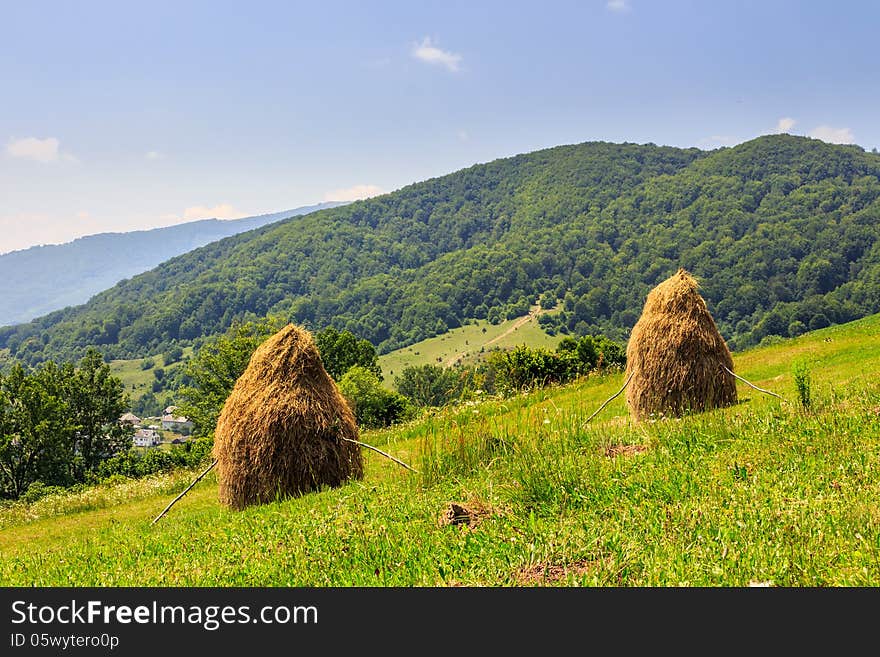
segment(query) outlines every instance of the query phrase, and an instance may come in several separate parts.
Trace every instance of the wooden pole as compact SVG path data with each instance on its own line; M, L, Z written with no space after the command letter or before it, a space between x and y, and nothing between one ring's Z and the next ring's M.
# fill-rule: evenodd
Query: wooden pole
M722 364L722 368L737 379L741 381L752 388L758 391L778 398L787 403L788 403L788 400L781 396L768 390L763 389L756 386L745 379L737 375L725 366Z
M216 466L218 461L215 459L207 469L206 469L179 495L151 522L150 527L154 524L169 511L172 506L179 500L212 469Z
M402 466L417 474L419 472L405 463L375 447L370 445L350 438L342 437L342 439L359 445L371 449L396 462Z
M635 369L629 375L620 390L609 398L588 418L584 421L583 425L585 425L594 417L607 406L610 402L622 393L629 383L631 379L635 372Z

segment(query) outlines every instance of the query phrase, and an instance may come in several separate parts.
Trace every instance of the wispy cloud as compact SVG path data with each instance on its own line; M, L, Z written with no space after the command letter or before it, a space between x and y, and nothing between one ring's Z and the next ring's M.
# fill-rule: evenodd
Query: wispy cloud
M183 212L182 217L184 220L191 221L202 219L214 218L219 219L229 219L240 218L244 215L228 203L222 203L212 207L204 206L194 206L186 208Z
M775 130L776 133L787 133L795 126L796 122L793 118L787 117L783 117L778 120Z
M323 201L354 201L372 197L384 193L383 189L375 185L363 184L359 184L348 188L337 189L327 192L324 196Z
M631 11L631 7L629 4L628 0L609 0L606 4L606 8L611 11L618 12L626 12Z
M449 51L445 51L433 45L430 37L425 37L421 43L415 44L412 51L412 55L417 59L427 63L446 67L450 72L458 72L462 56Z
M808 136L831 143L840 144L851 144L855 143L855 138L850 128L837 128L826 125L820 125L809 132Z
M46 163L52 163L62 161L78 161L75 157L70 154L61 151L59 139L52 137L42 139L31 137L24 138L11 138L7 144L6 151L10 156L25 159Z
M145 153L145 158L149 160L157 160L164 159L165 155L158 151L152 150Z

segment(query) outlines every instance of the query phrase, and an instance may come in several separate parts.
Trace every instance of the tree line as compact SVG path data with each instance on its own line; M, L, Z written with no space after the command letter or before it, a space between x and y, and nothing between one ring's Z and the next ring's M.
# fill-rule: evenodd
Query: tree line
M314 331L330 326L363 337L383 354L477 319L499 322L522 313L537 299L561 304L561 312L540 318L545 329L561 336L604 335L623 342L639 315L648 290L683 266L695 275L723 336L734 350L757 344L768 335L784 336L880 311L880 157L851 145L834 145L800 136L773 135L716 151L600 142L558 147L491 162L402 188L396 192L274 224L219 241L173 259L95 296L88 304L51 313L26 324L0 328L0 349L7 348L11 357L34 365L46 359L75 360L93 345L112 358L146 357L177 345L196 347L234 325L275 313Z

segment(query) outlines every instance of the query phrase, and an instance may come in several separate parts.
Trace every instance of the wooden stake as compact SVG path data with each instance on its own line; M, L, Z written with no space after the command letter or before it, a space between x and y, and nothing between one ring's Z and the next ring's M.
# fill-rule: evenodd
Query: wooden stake
M722 365L722 368L737 379L741 381L752 388L758 391L778 398L787 403L790 403L785 398L779 395L768 390L763 389L756 386L745 379L737 375L726 367L727 366Z
M373 450L394 461L418 475L418 471L414 469L405 463L388 454L377 448L370 445L350 438L342 437L342 439L359 445Z
M631 379L635 372L634 369L629 375L620 390L609 398L588 418L584 422L582 426L585 425L602 410L614 399L622 393L629 383Z
M154 524L169 511L172 506L179 500L212 469L216 466L218 461L215 459L207 469L206 469L179 495L151 522L150 527Z

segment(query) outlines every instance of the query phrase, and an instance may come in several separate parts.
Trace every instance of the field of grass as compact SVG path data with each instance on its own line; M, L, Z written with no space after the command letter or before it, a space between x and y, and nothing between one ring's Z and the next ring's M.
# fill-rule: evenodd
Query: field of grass
M465 364L472 363L495 348L506 349L523 344L534 348L543 347L555 350L563 336L549 336L538 324L533 313L538 309L534 307L531 314L494 325L485 320L453 329L442 335L427 339L418 343L380 356L379 364L382 369L385 387L392 388L394 379L407 367L431 364L449 367L457 363Z
M623 385L621 373L592 376L565 387L540 390L505 399L485 399L430 413L403 426L363 433L361 438L418 469L415 474L367 449L365 478L344 486L234 512L218 505L215 479L209 474L155 525L149 523L194 478L194 471L117 484L0 508L0 580L10 586L518 586L859 586L880 586L880 358L880 315L735 355L735 372L755 385L783 396L782 401L739 382L737 406L684 418L633 424L621 394L588 423L586 419ZM804 408L793 377L800 364L807 368L810 404Z
M155 379L155 369L160 368L166 369L165 374L170 375L174 369L182 366L182 360L174 363L166 367L163 355L159 354L148 359L153 361L153 366L147 369L142 369L142 364L146 359L141 358L128 360L122 359L109 361L112 375L119 378L123 384L125 392L129 395L132 402L138 399L144 394L152 389L152 384ZM193 351L193 347L184 347L183 352L183 359L190 358Z

